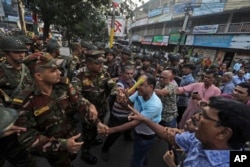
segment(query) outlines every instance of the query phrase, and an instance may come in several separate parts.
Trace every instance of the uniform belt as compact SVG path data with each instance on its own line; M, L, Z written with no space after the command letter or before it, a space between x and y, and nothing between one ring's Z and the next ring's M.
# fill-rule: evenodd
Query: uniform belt
M153 134L149 135L141 134L140 134L136 132L134 133L140 137L145 140L150 140L152 139L157 135Z

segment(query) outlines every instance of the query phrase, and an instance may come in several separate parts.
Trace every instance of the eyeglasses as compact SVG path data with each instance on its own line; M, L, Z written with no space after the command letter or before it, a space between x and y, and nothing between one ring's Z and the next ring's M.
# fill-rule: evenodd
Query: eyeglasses
M191 119L192 121L195 126L197 126L197 122L200 121L202 115L205 119L206 119L210 121L214 122L218 125L216 126L220 126L221 124L219 120L214 119L209 116L205 110L201 110L197 112L191 117Z

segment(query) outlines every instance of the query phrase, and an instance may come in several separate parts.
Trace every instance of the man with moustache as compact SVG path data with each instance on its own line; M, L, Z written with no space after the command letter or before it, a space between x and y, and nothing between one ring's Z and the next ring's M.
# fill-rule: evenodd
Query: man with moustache
M82 88L81 91L82 95L92 103L95 105L98 112L98 117L102 122L107 112L108 100L108 96L117 94L117 85L110 76L103 68L103 63L107 61L104 58L104 52L97 50L89 50L85 55L86 61L86 65L82 68L80 73L77 76L81 83L82 84L78 86ZM97 129L96 125L90 122L83 120L82 124L83 136L84 143L82 147L82 152L81 159L90 164L97 164L97 158L89 152L90 148L94 145L98 145L102 144L102 139L96 139L97 135Z
M26 128L28 130L18 135L19 142L29 150L41 156L45 157L52 166L57 167L70 167L72 166L71 162L82 145L84 143L77 141L80 135L76 130L76 128L73 123L72 114L78 112L82 119L92 122L99 126L101 124L97 117L97 112L95 106L79 94L73 84L66 78L62 78L58 67L63 60L61 59L55 59L47 53L37 53L32 55L31 55L24 59L24 63L28 66L34 79L35 84L34 88L30 88L23 91L13 100L13 106L18 108L20 110L20 115L15 125Z

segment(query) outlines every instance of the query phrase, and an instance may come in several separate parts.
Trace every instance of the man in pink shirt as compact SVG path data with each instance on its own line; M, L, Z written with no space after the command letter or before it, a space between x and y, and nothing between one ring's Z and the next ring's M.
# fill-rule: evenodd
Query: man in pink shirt
M200 108L199 105L203 103L201 102L207 102L211 96L219 96L221 93L220 89L213 84L217 74L216 71L212 70L206 70L205 74L204 72L204 77L203 82L195 83L183 87L179 87L177 90L178 95L179 94L183 94L184 93L189 92L191 95L187 108L184 113L179 124L179 128L184 128L184 126L187 120Z

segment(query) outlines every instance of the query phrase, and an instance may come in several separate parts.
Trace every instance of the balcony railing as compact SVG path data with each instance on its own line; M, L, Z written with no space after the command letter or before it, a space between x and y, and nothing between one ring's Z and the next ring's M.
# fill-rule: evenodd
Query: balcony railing
M225 25L227 24L220 24L218 27L217 33L246 33L250 33L250 22L245 22L241 23L231 23L228 28L228 31L226 31L227 26ZM173 29L180 29L180 27L174 27L170 28L165 28L165 31L162 30L164 29L147 29L147 31L145 35L166 35L170 34L172 28ZM144 31L140 31L140 34L144 34ZM187 34L192 34L192 28L191 31ZM137 32L134 32L134 34L137 34Z

